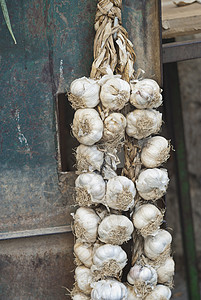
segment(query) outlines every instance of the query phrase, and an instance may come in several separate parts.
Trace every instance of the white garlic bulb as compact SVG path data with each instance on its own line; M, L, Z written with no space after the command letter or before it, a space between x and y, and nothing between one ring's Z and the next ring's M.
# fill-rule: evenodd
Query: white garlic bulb
M131 180L124 176L117 176L108 180L106 194L105 201L106 199L106 205L110 207L111 208L125 211L129 210L129 208L133 207L134 203L134 199L136 192L136 190L134 184Z
M131 84L131 94L130 101L132 105L139 109L154 108L155 108L159 107L162 103L162 99L161 90L157 82L151 79L145 79L132 83Z
M90 300L90 298L84 294L82 293L76 293L76 294L72 296L72 300Z
M130 96L130 88L129 84L125 81L119 78L113 78L108 80L102 85L100 94L100 98L102 103L105 108L116 111L121 110L129 100Z
M107 279L108 280L103 280L96 282L95 282L91 285L93 289L92 288L91 296L91 300L127 300L127 289L125 285L117 280Z
M109 141L120 140L124 137L125 133L126 123L126 118L120 113L111 113L106 119L105 117L104 123L103 140L105 141Z
M146 200L156 200L162 197L166 192L168 185L169 181L168 174L166 169L162 169L154 168L152 169L146 169L142 171L141 172L137 180L136 181L136 187L141 197Z
M128 296L127 295L127 300L140 300L140 299L137 295L133 286L131 286L128 284L126 284Z
M76 150L76 155L77 169L79 173L82 172L86 172L91 171L89 172L96 171L94 170L100 171L103 164L104 159L104 155L103 151L98 150L97 146L96 145L90 146L82 145L82 144L78 146Z
M133 223L135 227L139 230L142 236L145 236L154 232L159 229L160 226L163 220L163 215L159 209L154 205L150 204L145 204L143 205L142 205L134 212L133 217Z
M157 267L158 281L160 283L170 283L172 282L173 274L174 276L175 265L174 261L172 257L168 257L158 269Z
M131 237L133 230L133 225L131 221L125 216L121 215L117 215L111 214L103 219L98 228L99 240L105 243L112 244L120 245L127 241L131 239Z
M75 109L84 108L92 108L98 105L99 101L100 101L99 97L100 87L98 83L94 80L89 78L83 77L73 81L70 86L70 91L71 93L68 98L71 103L72 103L72 107Z
M76 192L76 202L81 206L89 206L93 204L102 203L104 202L105 190L105 183L102 177L102 176L92 172L93 173L86 173L80 174L77 178L75 182Z
M146 237L145 236L144 243L144 252L147 257L152 260L156 260L159 257L164 260L165 258L169 256L170 252L170 245L172 241L172 237L170 233L168 231L161 229L160 229L155 233L153 234Z
M153 109L149 109L143 110L136 109L128 114L127 117L127 124L126 131L128 135L135 138L136 139L141 139L149 136L149 135L158 133L161 127L162 123L162 114L159 112Z
M142 266L138 264L135 264L130 270L127 276L127 279L130 284L135 285L135 287L140 286L148 285L152 287L156 285L157 283L157 274L156 270L152 267L148 265Z
M91 288L90 284L92 283L92 274L89 268L88 268L84 266L80 266L75 269L75 280L78 287L82 292L88 295L91 293Z
M96 241L98 224L100 221L100 219L93 209L81 207L79 208L78 208L74 216L74 226L75 234L78 240L79 241L89 243L93 243Z
M102 137L103 131L103 123L98 113L95 109L91 109L87 108L89 109L79 109L75 112L73 122L72 128L73 134L78 141L82 144L87 145L92 145L99 141Z
M118 278L121 274L122 270L126 264L127 260L127 255L125 251L119 246L117 245L106 244L97 248L93 256L93 264L91 268L92 271L95 275L96 279L100 279L99 278L103 279L106 277L116 277Z
M153 291L147 296L146 296L145 300L169 300L171 297L171 292L170 288L166 287L168 286L162 285L157 285Z
M149 139L148 139L146 143L142 149L141 156L141 160L143 165L148 168L152 168L160 166L162 163L166 162L169 157L170 148L170 144L169 143L164 137L160 136L156 136Z
M91 245L90 244L82 243L81 243L77 241L74 245L74 252L76 256L77 259L84 265L89 268L92 266L93 260L92 262L93 256L93 249Z

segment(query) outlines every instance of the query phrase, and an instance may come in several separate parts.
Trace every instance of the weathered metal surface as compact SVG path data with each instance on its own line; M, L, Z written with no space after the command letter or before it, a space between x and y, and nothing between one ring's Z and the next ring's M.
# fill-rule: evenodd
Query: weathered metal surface
M175 42L167 43L162 45L163 53L163 63L166 63L175 62L193 59L200 58L201 56L201 40L199 39L197 40L192 40L179 42Z
M146 77L152 78L156 80L161 84L161 66L160 53L161 49L160 44L161 44L160 21L160 1L156 0L124 0L123 3L123 24L126 28L128 32L130 40L133 42L136 55L136 60L135 69L139 68L144 69Z
M166 112L169 118L168 125L172 130L172 134L171 138L175 149L175 169L177 176L177 188L179 203L179 209L181 226L183 246L185 258L186 276L186 280L189 296L189 300L200 300L199 280L198 271L198 266L196 256L196 251L193 222L190 192L187 163L187 156L185 142L183 119L179 87L179 83L177 67L176 63L164 64L164 84Z
M74 271L72 248L73 250L73 238L72 234L57 234L57 235L19 239L16 240L0 241L0 300L7 300L70 300L69 296L64 295L69 293L64 287L72 290L73 280L73 269Z

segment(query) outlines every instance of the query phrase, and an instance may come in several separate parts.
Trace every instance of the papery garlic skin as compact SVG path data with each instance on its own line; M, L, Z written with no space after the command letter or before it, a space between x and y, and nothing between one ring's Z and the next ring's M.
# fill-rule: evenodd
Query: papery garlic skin
M103 164L104 158L104 153L98 149L96 145L91 146L87 146L82 144L78 146L76 150L76 164L78 172L89 172L96 171L94 170L100 171Z
M108 279L107 280L103 280L96 282L95 282L91 285L93 289L92 288L91 296L91 300L127 300L127 289L124 285L124 284L116 280Z
M170 288L166 287L168 286L162 285L157 285L153 291L147 296L146 296L145 300L169 300L171 297L171 292Z
M124 137L125 133L126 123L126 118L120 113L111 113L106 119L105 117L104 123L103 140L108 142L111 141L111 142L117 140L119 141L120 140Z
M127 134L131 137L133 137L136 139L142 139L148 137L149 135L158 133L162 125L162 114L154 109L150 109L142 110L137 109L127 114L127 125L126 130Z
M100 91L100 87L98 83L94 80L90 78L83 77L73 81L70 86L70 91L71 93L68 98L71 103L72 103L72 107L75 109L86 108L92 108L96 106L97 106L100 101L99 96Z
M141 156L141 160L143 165L148 168L154 168L159 166L163 163L166 162L169 157L170 148L170 144L169 143L164 137L160 136L156 136L149 139L148 139L146 143L142 149Z
M90 245L85 243L81 243L77 241L74 245L74 252L76 256L77 259L84 265L89 268L92 266L93 260L93 247Z
M122 109L129 100L130 96L130 87L128 83L126 81L119 78L113 78L108 80L102 85L100 94L100 98L102 103L105 108L110 110L117 111Z
M112 244L120 245L127 241L131 239L131 236L134 228L132 222L125 216L121 215L117 215L111 214L103 219L98 228L98 230L99 240L105 243Z
M166 169L162 169L154 168L152 169L146 169L142 171L139 175L138 179L136 181L136 190L137 188L139 194L143 199L148 200L154 200L152 201L159 199L166 193L169 182L168 173Z
M160 283L169 283L171 284L173 277L175 269L175 265L174 261L172 257L168 257L158 269L157 267L158 281Z
M103 279L107 277L116 277L118 278L126 264L127 260L127 255L125 251L119 246L117 245L106 244L97 248L93 256L93 264L91 268L92 272L94 272L96 279L100 278Z
M152 260L156 260L161 255L165 257L165 258L169 256L170 252L170 245L172 241L172 237L170 233L168 231L161 229L160 229L155 233L153 234L146 237L145 236L144 243L144 252L147 257Z
M102 203L104 202L105 190L105 183L101 175L99 175L95 173L83 173L78 176L75 182L76 196L76 202L81 206L89 206L93 204Z
M94 144L99 141L102 137L103 131L103 123L98 113L95 109L91 109L87 108L85 109L79 109L75 112L73 122L72 128L73 134L78 141L82 144L90 146Z
M129 210L129 208L133 207L134 203L134 198L136 194L136 190L134 184L131 180L124 176L117 176L108 180L106 194L105 198L106 202L106 205L114 209L125 211Z
M127 300L140 300L141 298L137 296L137 295L133 286L131 286L128 284L126 284L128 296L127 295Z
M135 227L139 230L143 237L144 236L153 233L158 230L163 220L163 215L159 209L154 205L150 204L146 204L142 205L134 212L133 217L133 223Z
M91 287L90 285L92 282L92 274L89 268L88 268L84 266L80 266L75 269L75 280L78 287L82 292L88 295L90 295L91 291Z
M76 293L73 297L72 295L72 300L90 300L90 298L84 294L80 293Z
M148 285L152 287L157 284L157 274L156 270L152 267L148 265L143 266L136 264L130 269L130 270L127 276L127 279L129 283L133 285L137 285L137 283L141 283L145 285Z
M151 79L145 79L132 83L131 84L131 94L130 101L132 105L139 109L154 108L155 108L159 107L162 103L162 99L161 90L157 82Z
M75 234L79 242L93 243L96 242L98 225L100 221L100 219L93 209L83 207L79 207L81 208L78 208L74 216L74 226Z

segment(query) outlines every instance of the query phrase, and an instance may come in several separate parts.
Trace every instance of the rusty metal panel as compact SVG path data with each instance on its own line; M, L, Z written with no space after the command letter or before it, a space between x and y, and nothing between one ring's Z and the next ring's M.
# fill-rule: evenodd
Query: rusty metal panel
M0 242L0 300L51 300L69 300L71 297L64 295L68 293L64 287L72 290L73 280L73 272L74 268L72 251L73 245L73 238L72 234L63 234L59 235L56 235L13 240L3 241Z

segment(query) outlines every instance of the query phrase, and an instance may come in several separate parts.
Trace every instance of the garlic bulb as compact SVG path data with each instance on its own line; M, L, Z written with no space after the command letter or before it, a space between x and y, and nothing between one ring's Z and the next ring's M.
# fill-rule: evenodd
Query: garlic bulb
M92 266L93 250L92 246L88 244L81 243L77 241L74 245L74 252L76 256L76 260L77 259L84 265L89 268Z
M116 140L120 141L124 136L125 134L126 122L126 118L120 113L111 113L104 121L104 125L103 140L106 141L112 141Z
M152 267L148 265L143 266L136 264L130 269L130 270L127 276L127 279L130 284L134 285L136 289L139 288L139 289L143 286L148 285L151 287L155 286L157 283L157 274L156 270Z
M75 234L78 240L79 241L89 243L93 243L96 241L97 235L97 230L100 219L93 209L81 207L79 208L78 208L74 216L74 226Z
M104 83L101 88L100 97L102 103L105 108L116 111L121 110L129 100L130 96L130 88L129 84L125 81L119 78L111 78Z
M156 108L160 106L162 103L162 99L161 90L157 82L151 79L144 79L131 84L131 95L130 100L131 104L140 109L152 108Z
M82 145L82 144L78 146L76 150L76 157L77 167L78 173L82 172L86 172L90 171L91 172L96 170L99 171L101 170L101 166L103 165L104 157L104 153L98 149L96 145L90 146Z
M145 236L144 243L144 252L147 257L152 260L157 260L155 259L160 258L162 260L169 256L170 252L170 245L172 241L172 237L170 233L168 231L161 229L160 229L155 233L153 234L146 237Z
M140 300L140 299L137 295L133 286L131 286L128 284L126 284L128 296L127 295L127 300Z
M75 182L76 192L76 202L81 206L89 206L93 204L99 203L103 203L105 194L105 183L101 175L99 175L95 173L83 173L78 176Z
M143 165L148 168L152 168L160 166L162 163L166 162L169 157L170 148L170 144L169 143L164 137L160 136L156 136L149 139L148 140L145 145L142 149L141 156L141 160Z
M98 113L95 109L91 109L87 108L89 109L79 109L75 112L73 122L72 128L73 134L77 140L81 143L85 145L92 145L99 141L102 137L103 131L103 123Z
M168 257L163 263L157 270L158 278L158 282L161 283L169 283L171 284L174 273L175 265L174 261L172 257Z
M134 203L134 199L136 192L136 190L134 184L131 180L124 176L117 176L108 180L106 194L106 198L105 196L106 201L106 205L110 207L111 208L125 211L129 210L129 208L133 207Z
M90 269L84 266L80 266L75 269L75 280L78 287L82 292L88 295L91 293L91 288L90 284L92 283L92 275Z
M162 169L154 168L152 169L146 169L142 171L141 172L137 180L136 181L136 187L141 197L146 200L156 200L162 197L166 192L168 185L169 181L168 174L166 169Z
M96 282L95 282L91 285L93 289L92 288L91 296L91 300L127 300L127 289L124 284L116 280L108 279L107 280L103 280Z
M163 285L157 285L155 289L144 299L147 300L169 300L171 297L171 291L167 286Z
M68 98L71 103L72 103L72 107L75 109L84 108L92 108L98 105L99 101L99 97L100 87L98 83L94 80L89 78L83 77L73 81L70 86L70 91L71 93Z
M133 217L133 223L135 227L139 230L142 236L145 236L154 232L159 229L160 226L163 220L163 215L159 209L154 205L150 204L145 204L143 205L142 205L134 212Z
M121 274L122 270L126 264L127 260L127 255L126 253L120 246L116 245L104 244L106 245L101 246L98 248L96 250L93 257L93 264L91 268L91 269L95 276L96 280L99 279L103 279L106 277L116 277L118 278Z
M72 296L72 300L90 300L90 298L84 294L82 293L76 293L76 294Z
M133 230L133 225L131 221L125 216L121 215L117 215L111 214L103 219L98 228L99 240L105 243L120 245L127 241L131 239L131 237Z
M128 135L135 138L136 139L141 139L149 136L149 135L158 133L161 127L162 123L162 114L159 112L153 109L141 110L137 109L132 112L130 112L127 116L127 124L126 131Z

